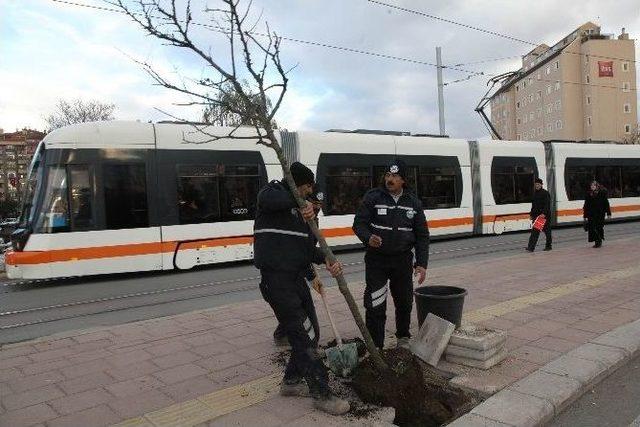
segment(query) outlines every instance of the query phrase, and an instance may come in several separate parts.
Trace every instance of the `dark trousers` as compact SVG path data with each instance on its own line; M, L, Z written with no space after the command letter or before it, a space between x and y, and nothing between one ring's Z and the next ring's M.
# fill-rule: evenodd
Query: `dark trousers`
M278 321L283 328L291 346L291 356L285 369L284 382L289 383L299 382L303 378L307 381L312 397L321 397L329 394L328 379L326 368L318 358L315 349L319 332L316 328L317 322L313 301L308 287L304 281L304 272L292 272L265 270L261 270L262 279L260 285L260 289L264 299L272 308Z
M314 304L312 298L309 298L309 301L304 301L303 307L306 311L307 315L311 321L316 335L313 341L314 347L317 347L319 341L320 335L320 329ZM278 323L278 324L273 334L275 339L283 338L287 336L286 333L285 328L282 323ZM309 287L304 279L298 282L300 286L302 286L309 290ZM303 288L301 291L302 294L306 294Z
M366 312L366 325L376 346L381 349L384 343L385 333L387 298L390 290L395 306L396 334L398 338L411 336L409 332L413 299L413 286L412 282L413 262L413 254L409 252L390 256L373 255L369 254L365 255L365 276L366 284L364 294L364 304Z
M589 218L588 223L588 242L594 242L599 245L601 244L604 239L604 219L597 218Z
M528 249L531 251L535 250L536 245L540 234L540 231L532 227L530 238L529 237ZM544 226L542 231L545 233L546 241L546 247L551 249L552 243L552 236L551 227L549 221L547 221Z

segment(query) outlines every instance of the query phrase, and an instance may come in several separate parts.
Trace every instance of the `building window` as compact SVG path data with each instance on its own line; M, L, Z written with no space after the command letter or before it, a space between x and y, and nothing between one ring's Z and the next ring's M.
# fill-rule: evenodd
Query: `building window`
M591 104L591 98L590 96L586 96L586 104L589 105Z
M519 84L516 84L515 88L517 93L518 91L519 93Z
M520 101L517 101L516 104L516 108L519 109L520 107Z
M630 134L631 132L631 126L629 124L625 124L624 128L625 130L625 134Z
M537 80L541 80L541 74L539 71L537 74Z
M516 140L521 140L521 136L518 132L518 134L516 134Z
M555 91L561 90L560 89L560 82L558 81L556 81L555 86Z
M551 114L553 110L553 104L548 104L547 107L547 114Z
M584 76L587 78L585 79L587 84L591 83L590 82L590 79L589 75Z
M541 99L542 95L542 91L538 90L536 94L536 99L539 100Z
M552 89L550 85L548 86L547 87L547 94L551 94Z
M527 81L525 80L523 80L523 89L527 87Z
M555 103L555 110L557 111L561 111L561 101L559 100L558 99Z
M538 136L542 136L543 134L543 127L539 127L537 132L538 134Z
M526 124L528 120L528 116L525 114L523 118L523 124Z
M507 116L507 110L503 110L503 118L506 118Z
M518 117L516 120L517 124L520 125L521 123L521 119Z
M627 62L623 62L622 65L622 71L627 72L629 71L629 63Z
M529 97L529 102L532 103L533 101L533 94L530 94Z
M546 75L549 75L551 71L551 67L549 66L547 66L546 69Z
M548 132L552 132L553 130L553 125L550 123L548 123L547 126L547 130Z
M631 107L629 103L625 103L623 107L624 114L625 113L629 113L631 112L631 108L629 107Z
M561 120L557 120L556 123L556 129L560 130L561 128L562 130L562 122Z
M623 82L622 87L623 92L630 92L630 83L628 82Z
M556 70L559 69L559 62L558 60L556 61L555 62L554 66Z
M529 115L529 121L533 121L535 117L535 116L534 112L530 112Z
M538 108L537 111L537 117L540 118L542 117L542 113L543 109L542 108Z
M589 116L586 118L587 126L591 126L592 124L592 120L591 116Z

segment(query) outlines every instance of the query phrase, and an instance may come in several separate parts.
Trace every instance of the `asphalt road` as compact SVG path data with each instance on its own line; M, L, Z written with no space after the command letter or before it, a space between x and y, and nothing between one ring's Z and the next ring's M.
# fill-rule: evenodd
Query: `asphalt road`
M197 269L185 272L161 272L138 274L128 274L37 282L4 281L0 286L0 344L20 341L70 330L98 326L119 324L219 306L231 303L261 298L258 288L259 273L248 261ZM529 233L515 233L498 236L488 236L431 242L430 268L514 255L520 253L526 256L524 249ZM345 275L348 282L364 280L363 250L352 251L338 253L339 258L345 265ZM581 228L572 227L554 230L554 248L587 246L586 236ZM638 222L612 223L607 226L607 245L616 239L640 233ZM541 250L544 244L541 240L538 245ZM324 283L333 284L332 280L327 279ZM328 277L325 271L322 276Z
M640 356L637 356L603 381L564 411L548 427L572 427L576 426L587 427L627 427L636 422L635 426L640 426Z

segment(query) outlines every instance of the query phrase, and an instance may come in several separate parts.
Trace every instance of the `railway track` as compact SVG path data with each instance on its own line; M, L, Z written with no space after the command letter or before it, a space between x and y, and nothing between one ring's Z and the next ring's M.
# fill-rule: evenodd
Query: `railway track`
M256 290L260 277L255 275L242 278L179 286L153 290L115 295L106 297L73 301L63 303L7 310L0 313L0 331L9 330L46 323L135 309L143 308L229 294ZM480 245L468 245L463 247L431 251L432 260L449 260L467 257L471 253L475 256L523 250L528 240L528 234L526 238ZM20 287L27 285L32 290L44 281L30 281L4 284L5 292L21 292ZM345 276L364 272L364 261L345 263ZM607 232L609 238L629 235L630 231L624 229ZM584 236L566 236L559 241L565 243L584 241ZM55 280L47 280L48 283L63 285L74 279Z

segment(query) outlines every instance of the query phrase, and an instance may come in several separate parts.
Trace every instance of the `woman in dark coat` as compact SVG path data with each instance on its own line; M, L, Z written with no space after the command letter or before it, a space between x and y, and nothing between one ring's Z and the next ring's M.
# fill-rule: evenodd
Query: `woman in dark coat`
M598 248L602 246L602 242L604 239L604 228L605 214L611 218L611 213L610 206L605 189L598 182L593 181L590 185L590 191L586 194L583 210L583 216L585 223L585 227L588 232L588 242L595 242L594 248Z

